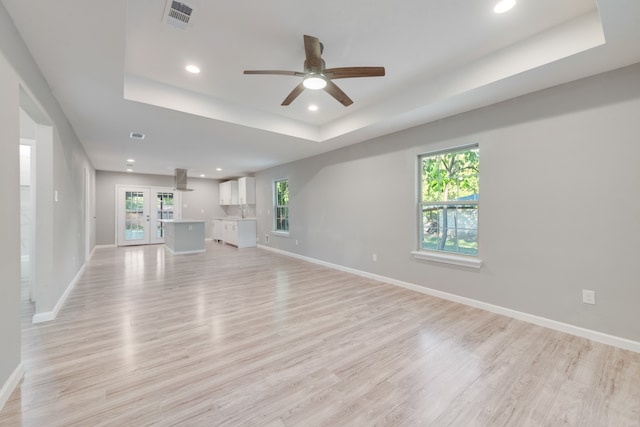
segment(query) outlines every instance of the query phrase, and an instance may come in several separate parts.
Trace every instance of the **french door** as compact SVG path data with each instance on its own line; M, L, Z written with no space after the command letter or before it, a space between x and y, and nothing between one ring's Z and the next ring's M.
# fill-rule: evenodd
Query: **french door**
M117 246L164 243L164 228L161 219L178 219L180 215L180 193L171 188L157 187L147 187L117 186L116 190L117 198Z

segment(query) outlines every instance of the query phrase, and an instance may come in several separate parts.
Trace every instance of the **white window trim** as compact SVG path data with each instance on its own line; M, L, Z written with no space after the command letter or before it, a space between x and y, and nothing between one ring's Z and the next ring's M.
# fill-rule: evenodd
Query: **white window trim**
M289 236L289 230L280 230L276 228L277 220L276 216L277 212L277 193L275 183L283 181L287 181L288 186L289 177L286 178L276 179L273 180L272 185L273 209L273 214L272 229L271 231L272 235L287 237ZM287 208L289 208L289 204L286 204ZM289 220L289 216L287 216L287 220Z
M411 254L417 259L437 262L444 263L466 267L479 269L482 264L482 260L476 257L453 254L435 251L412 251Z
M439 251L416 250L410 253L416 259L442 263L477 269L481 268L483 261L477 256L452 254L454 253ZM480 148L480 144L477 143L435 151L432 153L418 155L416 168L417 174L418 190L422 184L420 172L420 159L425 156L436 155L455 151L459 151L467 149L471 149L475 147ZM418 247L420 247L420 243L418 238ZM416 206L420 206L419 200ZM418 224L420 224L420 220L418 217ZM479 206L478 202L475 203ZM419 192L418 198L420 198Z

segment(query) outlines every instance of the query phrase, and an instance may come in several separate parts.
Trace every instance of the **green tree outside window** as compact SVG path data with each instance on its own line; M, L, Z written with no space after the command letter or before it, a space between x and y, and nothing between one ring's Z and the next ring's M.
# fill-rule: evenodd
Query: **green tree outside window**
M288 180L278 180L274 182L275 207L274 210L275 215L274 222L274 230L288 232L289 230L289 203Z
M420 161L421 174L420 197L420 233L421 249L477 256L478 252L478 216L479 186L479 147L465 149L421 156Z

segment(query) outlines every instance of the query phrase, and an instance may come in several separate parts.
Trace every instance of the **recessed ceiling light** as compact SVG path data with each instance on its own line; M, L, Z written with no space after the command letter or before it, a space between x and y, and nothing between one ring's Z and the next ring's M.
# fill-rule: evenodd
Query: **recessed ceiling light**
M308 108L308 110L312 111L316 111L318 110L318 106L316 105L309 105Z
M129 169L126 169L127 172L133 172L133 169L127 168Z
M130 138L133 139L142 140L145 138L145 134L141 133L131 132L130 134Z
M516 2L516 0L502 0L496 4L494 8L494 12L499 14L504 13L510 10L515 6Z
M127 163L135 163L135 160L133 159L127 159Z
M200 177L205 177L205 174L200 174Z
M216 168L216 171L221 171L224 169L220 168Z
M190 64L185 67L186 70L191 73L196 74L200 73L200 69L198 66Z

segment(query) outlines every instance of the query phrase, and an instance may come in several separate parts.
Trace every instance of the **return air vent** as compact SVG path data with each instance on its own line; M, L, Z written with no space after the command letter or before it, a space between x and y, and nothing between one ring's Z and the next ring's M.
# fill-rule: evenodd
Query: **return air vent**
M132 133L131 131L130 136L131 139L142 140L145 138L145 134L133 132Z
M173 0L168 0L167 5L165 12L165 22L178 28L183 30L187 29L193 11L192 7L185 3Z

